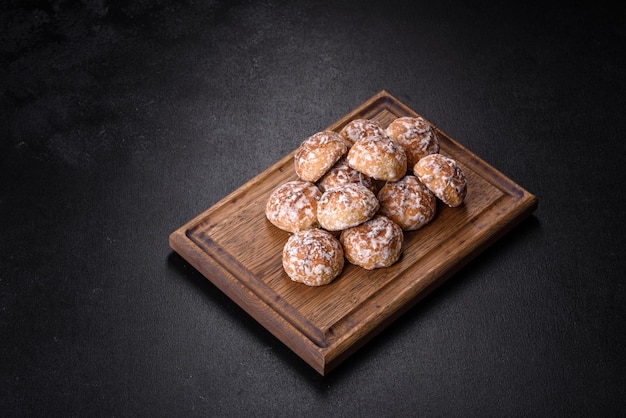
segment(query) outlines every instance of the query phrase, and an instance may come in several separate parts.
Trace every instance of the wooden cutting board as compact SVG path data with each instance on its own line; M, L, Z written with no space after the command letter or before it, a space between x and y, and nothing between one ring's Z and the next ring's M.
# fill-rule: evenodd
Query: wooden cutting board
M322 375L329 372L374 336L536 209L537 199L435 126L440 139L441 153L455 159L461 166L468 180L467 197L461 207L451 208L440 203L435 219L420 230L406 233L403 255L399 262L388 268L369 271L347 263L340 277L327 286L311 287L291 281L282 269L281 253L289 234L273 226L265 217L265 204L271 192L281 184L297 178L293 164L295 150L171 234L168 240L171 247L248 313ZM382 91L326 129L337 131L354 118L376 119L385 127L396 117L420 115L386 91Z

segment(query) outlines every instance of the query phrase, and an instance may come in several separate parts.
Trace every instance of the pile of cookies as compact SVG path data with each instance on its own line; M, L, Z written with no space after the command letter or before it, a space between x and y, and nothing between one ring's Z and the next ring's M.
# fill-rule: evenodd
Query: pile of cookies
M467 185L466 177L456 161L439 153L439 140L435 130L421 117L401 117L392 121L385 130L376 120L360 119L351 120L339 133L332 131L320 131L304 140L295 154L294 165L298 179L282 184L271 193L265 208L266 217L275 226L292 234L284 245L282 257L283 268L291 280L313 286L327 285L342 273L344 260L369 270L386 267L395 263L402 254L405 231L417 230L432 221L436 213L437 198L452 208L461 205L466 195Z

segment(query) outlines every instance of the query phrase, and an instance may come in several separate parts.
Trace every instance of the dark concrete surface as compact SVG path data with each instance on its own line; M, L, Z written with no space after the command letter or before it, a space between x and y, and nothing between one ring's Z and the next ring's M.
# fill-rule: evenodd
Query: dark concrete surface
M624 414L626 387L624 376L625 317L624 260L626 28L624 6L592 2L404 2L168 1L150 0L16 1L2 2L0 12L0 416L20 416L619 416ZM295 148L307 136L327 126L383 88L391 92L540 199L537 212L333 372L322 378L167 247L168 234Z

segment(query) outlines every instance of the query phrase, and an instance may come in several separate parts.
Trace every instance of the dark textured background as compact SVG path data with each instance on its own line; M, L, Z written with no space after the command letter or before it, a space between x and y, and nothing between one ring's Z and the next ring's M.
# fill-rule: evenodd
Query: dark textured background
M624 414L626 391L624 362L625 322L624 260L626 28L624 6L590 2L387 1L335 2L118 0L48 1L3 1L0 15L0 416L367 416L607 416ZM295 148L307 136L327 126L380 90L385 88L540 199L536 213L325 378L318 375L167 247L168 234Z

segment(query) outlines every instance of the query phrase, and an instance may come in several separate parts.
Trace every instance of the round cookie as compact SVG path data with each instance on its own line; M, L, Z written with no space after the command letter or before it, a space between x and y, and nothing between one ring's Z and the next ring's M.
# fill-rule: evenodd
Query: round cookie
M314 183L299 180L295 180L283 184L275 189L271 194L266 204L265 213L267 218L272 224L281 229L288 232L294 232L319 227L317 219L317 209L318 201L321 197L322 193Z
M401 256L404 239L403 233L401 228L387 217L379 215L377 215L370 220L357 226L345 230L341 232L340 240L343 246L346 259L351 263L362 267L368 270L390 266L396 262Z
M397 224L405 231L416 230L429 223L435 216L437 203L434 195L416 176L408 175L396 182L387 182L380 190L377 197L380 203L379 213L386 216Z
M352 183L361 184L373 192L376 192L376 187L370 177L350 167L344 157L338 162L321 178L316 183L320 191L324 192L327 190L343 185Z
M361 138L368 137L380 137L385 136L385 131L378 121L366 119L354 119L347 124L341 129L340 133L349 144L350 147Z
M396 181L402 178L406 174L407 168L407 158L404 150L395 142L386 136L381 137L365 137L358 140L351 148L348 152L347 159L348 165L372 178L377 180Z
M430 124L420 117L407 117L398 118L392 121L388 126L385 131L388 136L402 146L406 153L408 162L408 168L412 167L423 157L427 155L439 152L439 140L435 131Z
M461 168L455 160L437 153L428 155L419 160L413 169L414 173L426 187L432 191L435 196L451 207L457 207L461 205L467 193L467 180Z
M344 253L340 242L328 232L320 229L312 229L304 231L299 231L290 236L283 248L282 259L283 268L292 281L299 282L309 286L318 286L325 285L331 282L342 272L344 265Z
M321 131L309 137L302 142L294 157L294 165L296 173L301 180L315 182L321 177L347 152L348 148L346 142L341 135L333 131Z
M361 184L352 183L330 189L323 193L317 205L317 219L321 227L329 231L339 231L362 223L373 217L379 208L379 203L374 193Z

